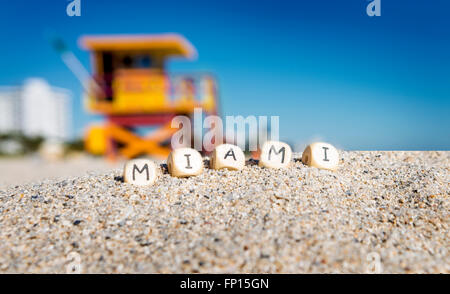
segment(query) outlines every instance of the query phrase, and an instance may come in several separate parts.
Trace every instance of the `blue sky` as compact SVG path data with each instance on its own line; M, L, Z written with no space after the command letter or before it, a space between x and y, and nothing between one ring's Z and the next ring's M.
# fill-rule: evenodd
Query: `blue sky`
M381 17L370 17L366 13L367 0L273 1L258 0L196 1L141 1L81 0L82 17L70 17L66 15L67 0L13 1L0 0L0 31L2 38L0 49L0 85L15 85L30 77L43 77L53 85L70 89L74 95L74 133L79 136L88 122L101 120L85 113L81 105L81 86L46 40L45 31L52 31L61 36L84 65L89 67L88 53L79 49L77 40L83 34L145 33L177 32L189 39L198 50L199 56L195 62L174 61L168 66L171 71L211 71L218 77L223 115L280 115L280 137L293 144L302 143L319 138L346 149L450 150L450 2L443 0L381 0Z

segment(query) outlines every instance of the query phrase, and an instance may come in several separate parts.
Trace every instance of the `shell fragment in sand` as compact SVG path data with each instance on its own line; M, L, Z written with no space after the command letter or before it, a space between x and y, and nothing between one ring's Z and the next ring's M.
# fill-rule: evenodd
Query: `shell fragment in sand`
M194 149L190 148L179 148L172 151L167 159L167 164L169 172L172 176L177 177L186 177L198 175L202 173L203 169L203 162L202 157L200 153Z
M146 159L135 159L127 161L124 167L124 182L130 183L134 185L143 186L152 185L155 181L157 177L157 168L154 162L150 160Z
M245 156L241 148L235 145L229 144L221 144L215 148L211 157L210 166L213 169L221 169L225 168L231 170L242 170L245 165Z
M317 142L311 144L307 146L303 152L302 157L302 162L309 166L316 167L322 169L332 170L336 170L338 166L339 158L339 154L336 148L330 144L321 142Z
M263 144L261 151L261 153L259 162L259 166L270 168L284 168L289 166L292 156L292 151L289 145L285 143L276 141L268 141Z

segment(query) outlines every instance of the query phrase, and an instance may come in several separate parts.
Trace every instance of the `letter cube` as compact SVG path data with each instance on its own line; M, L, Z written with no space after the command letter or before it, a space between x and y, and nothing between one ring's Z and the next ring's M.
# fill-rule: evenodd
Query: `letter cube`
M259 166L270 168L283 168L289 166L292 156L292 151L289 145L285 143L276 141L268 141L263 144L261 151L261 153L259 162Z
M321 142L317 142L311 144L304 149L302 156L302 162L309 166L320 168L320 169L335 170L337 169L339 160L339 156L338 152L336 148L330 144Z
M190 148L177 148L170 153L167 159L167 164L169 172L172 176L177 177L184 177L195 176L201 174L203 170L203 162L202 157L200 153L194 149Z
M134 185L143 186L152 185L155 181L157 177L157 168L154 162L150 160L146 159L135 159L127 161L124 167L124 182L130 183Z
M242 170L245 165L245 156L241 148L235 145L229 144L221 144L215 148L212 154L210 162L210 167L213 169L222 169L224 168L232 170Z

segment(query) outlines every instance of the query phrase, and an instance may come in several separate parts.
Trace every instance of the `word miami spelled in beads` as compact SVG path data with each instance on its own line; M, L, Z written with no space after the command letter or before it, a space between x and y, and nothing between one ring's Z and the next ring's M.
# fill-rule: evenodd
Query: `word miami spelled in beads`
M176 177L187 177L200 175L203 171L203 160L201 155L197 150L190 148L179 148L172 151L167 158L167 165L170 175ZM317 142L307 146L303 152L302 157L302 161L305 165L321 169L336 170L338 166L339 158L339 154L336 148L328 143ZM245 156L241 148L235 145L229 144L221 144L215 148L211 156L210 165L210 169L226 169L238 171L245 168ZM136 185L144 186L151 185L156 181L157 175L157 167L153 161L146 159L136 159L126 162L124 169L124 182ZM292 151L289 145L285 143L276 141L268 141L263 144L259 162L260 167L277 169L282 168L287 168L290 164L292 157Z

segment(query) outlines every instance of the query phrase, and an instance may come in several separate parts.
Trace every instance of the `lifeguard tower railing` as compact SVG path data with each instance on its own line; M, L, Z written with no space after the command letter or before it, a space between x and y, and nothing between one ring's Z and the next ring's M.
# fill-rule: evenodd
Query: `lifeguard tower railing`
M112 76L94 76L88 91L85 96L85 107L91 112L109 116L137 114L149 114L166 113L175 114L192 113L194 108L201 107L205 112L217 114L217 100L216 81L212 74L206 73L174 73L169 74L165 73L159 73L146 69L128 69L123 71L119 70Z

